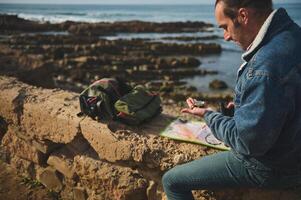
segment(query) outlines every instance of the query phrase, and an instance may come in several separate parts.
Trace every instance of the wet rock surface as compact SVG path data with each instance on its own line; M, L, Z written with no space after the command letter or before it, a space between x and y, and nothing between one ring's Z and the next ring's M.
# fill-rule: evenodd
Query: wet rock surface
M95 24L87 23L79 23L72 25L68 27L68 32L79 35L109 35L107 34L113 35L117 32L118 33L148 33L152 32L157 33L172 33L187 32L191 32L208 31L208 27L209 28L213 27L213 25L202 22L175 22L157 23L153 22L133 21L127 21L129 22L99 23L93 23Z
M143 84L155 82L163 83L154 89L162 89L166 95L171 95L172 90L189 90L186 82L179 87L177 85L183 78L216 74L217 72L202 67L201 60L196 56L221 53L221 46L215 43L192 43L183 44L155 41L149 38L141 39L126 39L108 40L106 36L124 33L178 33L209 32L213 25L202 22L171 22L161 23L134 21L109 23L105 22L97 23L84 23L67 21L59 24L39 23L22 19L14 15L0 15L0 32L3 36L0 42L0 74L17 77L27 83L48 88L59 88L79 92L93 81L105 77L119 76L134 84ZM68 32L68 35L45 34L49 32ZM166 82L172 82L173 87L165 88ZM202 40L215 38L214 34Z
M213 25L208 23L200 22L171 22L161 23L151 22L137 21L117 22L109 23L111 22L88 23L77 22L67 21L62 23L56 24L51 24L47 22L43 23L39 23L24 19L20 18L16 15L12 15L0 14L0 33L5 34L13 33L30 32L58 31L66 31L71 34L85 36L93 36L114 35L117 33L168 33L191 32L201 32L205 31L210 32L209 28L213 27Z
M117 76L123 78L133 84L141 84L158 85L156 89L162 89L166 95L172 95L171 92L175 90L190 90L186 83L178 86L178 84L183 78L216 74L216 71L205 69L201 67L201 61L194 56L212 54L221 52L221 47L216 44L179 44L156 42L152 42L140 40L109 40L90 37L86 38L75 36L60 36L38 35L33 36L29 35L19 36L15 35L0 44L1 48L0 53L0 64L5 67L0 69L0 74L18 77L21 80L30 84L48 88L60 88L76 92L80 92L92 82L103 77L112 77ZM166 89L165 85L172 86Z
M224 81L218 80L213 80L213 81L209 83L209 87L212 89L218 90L227 89L228 87L228 86Z
M3 199L12 200L16 199L21 200L35 199L52 200L54 199L47 190L42 185L38 184L35 184L38 182L31 181L25 177L21 177L17 175L16 170L9 165L0 160L0 198Z
M59 27L56 25L51 24L47 23L43 24L39 24L39 23L28 20L27 20L20 18L16 15L12 15L0 14L0 33L3 34L21 33L24 32L37 32L53 30L59 30Z
M219 39L222 37L215 35L209 35L211 36L206 36L194 37L190 36L190 37L188 36L184 37L186 36L178 37L162 37L162 39L167 40L171 40L186 41L191 41L206 40L212 40Z

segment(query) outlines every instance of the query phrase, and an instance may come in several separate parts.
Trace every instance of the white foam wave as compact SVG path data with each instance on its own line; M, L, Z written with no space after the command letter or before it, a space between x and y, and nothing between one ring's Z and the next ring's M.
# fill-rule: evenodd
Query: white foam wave
M47 22L54 23L61 23L66 21L83 22L95 23L98 22L107 22L122 21L137 20L141 20L141 16L136 15L134 14L130 14L100 13L86 13L88 14L80 13L75 14L67 13L45 14L41 14L13 13L8 13L11 14L18 15L18 17L25 19L43 23Z

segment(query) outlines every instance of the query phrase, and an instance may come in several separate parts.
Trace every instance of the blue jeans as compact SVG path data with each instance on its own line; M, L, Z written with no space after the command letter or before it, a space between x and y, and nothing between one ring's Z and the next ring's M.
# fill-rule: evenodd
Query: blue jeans
M164 190L169 200L193 200L191 190L236 188L252 188L256 187L269 188L280 188L285 186L290 187L296 186L301 184L301 173L297 174L274 174L271 170L263 169L261 170L250 165L236 156L230 151L226 152L222 152L208 156L202 158L173 168L165 173L162 179Z

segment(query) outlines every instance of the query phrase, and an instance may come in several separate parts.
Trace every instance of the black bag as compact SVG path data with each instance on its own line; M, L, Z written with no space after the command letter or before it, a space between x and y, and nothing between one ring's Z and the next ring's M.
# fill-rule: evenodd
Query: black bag
M131 87L126 84L122 81L116 78L104 78L96 81L87 88L80 94L79 98L81 113L80 111L79 115L86 115L91 117L94 119L116 120L116 111L114 108L114 104L118 99L131 90Z

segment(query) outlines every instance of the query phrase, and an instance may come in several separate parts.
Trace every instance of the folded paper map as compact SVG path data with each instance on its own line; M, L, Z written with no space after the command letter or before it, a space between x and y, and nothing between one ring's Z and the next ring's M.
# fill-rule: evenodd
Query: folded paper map
M183 120L179 118L170 123L166 128L160 135L163 136L173 139L177 140L190 142L208 146L214 148L222 150L229 150L230 148L226 146L223 142L219 141L212 133L210 129L206 124L205 122L195 121Z

